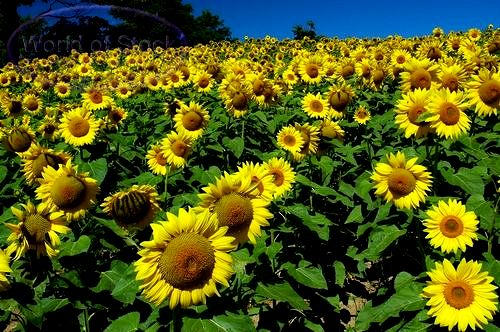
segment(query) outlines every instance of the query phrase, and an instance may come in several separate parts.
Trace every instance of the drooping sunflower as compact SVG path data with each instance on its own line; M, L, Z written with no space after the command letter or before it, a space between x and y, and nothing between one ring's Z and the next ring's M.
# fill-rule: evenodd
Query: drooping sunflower
M467 211L464 205L456 200L449 199L447 203L443 201L439 201L437 205L432 206L426 213L428 217L423 223L427 228L423 230L429 234L425 237L430 240L430 244L435 248L440 248L442 252L447 253L452 251L457 253L459 247L463 253L467 246L473 247L472 239L477 240L477 226L479 222L476 215L473 211Z
M400 128L404 130L404 136L407 138L414 136L417 138L427 135L432 129L429 122L418 118L428 111L429 107L431 92L430 90L422 89L419 88L403 94L401 99L398 102L395 110L396 114L395 118L395 122Z
M5 274L8 273L12 272L12 269L10 268L9 261L9 255L6 254L4 250L0 249L0 292L1 292L5 290L9 287L9 282Z
M96 120L90 111L80 108L73 109L75 110L64 113L58 131L67 143L74 146L80 146L90 144L93 142L100 126L100 121Z
M369 111L364 106L360 106L355 112L354 116L354 120L359 124L364 125L371 119L371 115Z
M81 94L83 100L82 104L84 109L92 111L93 110L98 110L103 109L112 105L113 99L102 91L94 87L89 89L85 92Z
M266 168L261 164L256 164L252 162L245 162L240 166L238 166L238 171L232 175L243 177L250 177L252 185L256 185L260 196L266 199L270 200L273 196L275 189L276 189L272 178L269 174Z
M191 210L187 211L181 207L177 215L167 212L167 220L151 224L153 231L152 240L141 242L142 249L137 253L142 257L134 264L137 274L136 279L140 281L143 297L158 306L168 298L170 309L180 306L184 308L206 302L206 298L218 294L216 283L229 287L228 281L233 273L232 259L228 252L236 248L232 243L234 238L225 235L228 227L218 227L215 219L210 217L208 211L198 214Z
M319 91L316 95L309 93L305 96L302 103L302 107L306 114L313 118L326 118L329 114L329 106L327 101L323 99Z
M482 264L475 261L466 261L464 257L460 262L456 270L450 261L445 259L442 264L437 261L434 269L427 273L431 280L427 282L427 286L423 289L422 296L429 299L426 304L431 307L428 312L429 316L435 317L435 324L445 328L446 326L450 332L458 324L458 331L466 331L469 325L474 331L476 327L483 328L488 324L488 320L493 320L493 315L497 310L498 297L495 291L497 287L492 284L494 278L485 271L482 271Z
M432 181L430 172L423 166L416 164L418 157L411 158L407 162L405 154L397 151L396 155L390 153L387 157L388 163L379 162L375 167L375 171L370 178L375 181L374 188L376 189L375 194L381 196L388 202L393 202L397 208L415 208L419 206L421 202L424 202Z
M336 119L342 118L347 107L352 101L355 96L355 93L351 86L345 83L337 85L332 85L327 93L328 103L329 101L331 115Z
M326 137L332 139L338 139L342 142L345 134L345 132L338 123L329 119L325 119L320 123L320 127L321 135L322 137Z
M264 168L266 168L267 172L272 175L273 183L275 187L274 189L273 198L279 198L283 196L287 193L292 190L292 185L295 181L295 173L292 168L289 162L282 158L278 158L274 157L263 164Z
M209 118L209 114L201 105L191 101L189 105L181 104L179 110L178 108L177 113L174 117L175 127L179 133L184 133L185 135L193 140L195 140L202 135L204 130L208 125Z
M279 147L284 149L293 153L298 152L301 150L304 144L304 140L300 132L294 127L292 126L282 127L277 136L277 140Z
M70 159L65 165L60 165L57 170L49 165L45 167L42 173L43 179L40 180L40 185L36 190L36 198L42 200L42 205L47 207L52 211L63 211L68 222L80 219L96 200L96 195L100 191L96 180L88 176L87 172L78 172L77 165L73 166Z
M448 139L455 139L462 134L466 133L470 128L470 120L464 111L469 105L463 92L459 91L450 92L448 89L442 89L432 94L429 106L429 111L432 115L427 118L427 121L431 122L431 127L435 129L438 136Z
M66 221L62 212L56 211L51 212L48 206L41 204L36 206L30 202L26 204L21 204L22 210L11 206L12 213L19 219L19 224L13 224L7 223L5 224L12 232L6 240L10 243L6 250L9 256L15 252L14 259L17 260L28 250L35 250L38 258L42 255L53 257L57 255L59 251L55 248L61 243L58 234L65 234L69 232L70 228L66 226Z
M22 124L14 124L11 128L4 130L4 134L2 139L3 143L7 150L21 154L27 151L36 143L35 136L28 123L24 123Z
M211 184L201 189L205 192L198 195L201 200L198 208L201 210L207 210L211 213L216 215L219 226L229 226L228 235L235 237L235 242L240 244L249 241L253 244L257 243L255 239L261 235L261 227L269 225L268 219L272 218L272 213L266 208L271 204L269 200L261 198L258 188L258 183L253 183L249 177L244 177L232 175L226 173L218 179L215 184Z
M42 174L43 170L46 166L50 166L56 169L61 165L65 165L67 161L71 158L67 153L63 152L57 152L51 149L43 147L39 145L35 145L22 157L23 167L23 171L26 181L29 185L33 185L38 184L38 180L42 178Z
M128 228L135 228L142 229L153 221L155 215L160 209L158 202L158 194L154 187L147 185L135 185L125 190L120 191L110 196L106 197L101 205L103 207L103 211L112 217L121 227Z
M472 75L472 81L468 82L469 87L468 94L471 104L475 105L475 112L480 116L484 116L497 115L497 112L500 107L500 72L492 72L485 68L479 70L478 75Z
M167 175L170 171L170 167L167 161L167 157L164 152L161 144L155 144L148 150L146 158L149 169L156 175Z

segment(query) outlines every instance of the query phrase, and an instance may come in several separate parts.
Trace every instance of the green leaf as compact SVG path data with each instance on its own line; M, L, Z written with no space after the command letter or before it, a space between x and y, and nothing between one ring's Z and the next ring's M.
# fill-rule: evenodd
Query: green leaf
M447 182L452 185L460 187L462 189L467 193L471 194L471 195L475 194L484 195L484 184L478 170L474 170L465 168L460 168L459 171L454 174L452 170L448 169L442 168L441 173Z
M115 260L111 264L111 270L101 273L100 280L96 287L91 288L92 291L99 292L107 290L110 291L112 296L119 301L129 304L135 300L139 285L135 278L136 274L133 265L124 263L124 262Z
M363 222L364 220L362 213L362 210L360 205L357 205L351 212L347 218L345 222L346 224L354 222Z
M396 293L383 303L380 305L373 307L372 305L372 301L368 301L361 311L359 313L356 322L356 328L363 331L368 329L371 323L382 323L391 317L399 317L400 313L404 311L416 311L424 308L426 300L421 297L420 295L423 285L414 281L415 278L406 272L401 272L396 276L395 285Z
M367 260L375 260L379 258L382 252L394 242L398 238L406 233L406 230L401 230L394 225L387 226L383 225L384 226L378 226L371 232L367 249L357 255L356 254L357 258L363 258Z
M237 314L230 312L226 311L225 315L221 315L213 317L213 321L220 327L225 331L256 331L256 330L250 317L244 314Z
M139 325L140 317L139 312L131 312L120 317L113 321L103 332L128 332L137 331Z
M203 331L204 332L230 332L224 328L214 321L210 319L192 318L187 316L183 318L183 323L181 328L181 332Z
M0 165L0 183L2 183L2 182L7 176L7 170L8 170L6 166Z
M60 248L60 252L59 257L72 256L74 256L88 251L89 248L91 243L91 239L87 236L86 235L82 235L77 241L73 242L63 242Z
M475 194L470 196L466 204L467 210L472 211L477 215L480 221L480 227L486 230L489 231L494 228L493 227L495 220L496 215L494 210L489 201L485 200L483 196L479 194Z
M335 283L341 287L345 286L344 285L346 274L346 270L344 264L340 261L335 261L333 265L335 272Z
M107 173L108 169L107 161L105 158L101 158L84 165L85 165L86 172L87 171L89 171L90 175L93 179L97 180L98 184L101 184L105 177Z
M42 309L43 313L47 313L56 311L61 308L71 303L68 301L70 300L66 299L65 299L43 298L40 302L40 305Z
M286 282L278 284L274 284L264 285L263 283L259 282L256 289L256 293L261 296L267 299L272 299L288 303L296 309L300 310L304 310L309 309L309 307L300 295L296 293L294 289Z
M231 150L236 157L240 158L243 152L244 148L244 140L240 137L236 137L232 139L228 138L229 137L224 137L223 140L223 144Z
M301 261L298 268L293 264L289 262L282 265L282 268L288 272L296 281L308 287L318 289L327 289L328 287L325 279L322 272L321 268L311 266L311 263L305 261Z

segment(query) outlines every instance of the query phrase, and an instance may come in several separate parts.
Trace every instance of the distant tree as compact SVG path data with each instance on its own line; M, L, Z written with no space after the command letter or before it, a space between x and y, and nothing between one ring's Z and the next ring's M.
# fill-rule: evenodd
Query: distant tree
M310 20L306 22L306 28L301 25L295 25L292 30L292 31L294 35L294 39L300 40L307 36L308 37L312 39L316 39L317 35L315 29L315 23Z
M229 40L231 37L231 33L229 28L223 25L223 22L218 16L214 15L208 11L202 11L201 15L195 18L195 24L190 35L191 38L190 41L191 44L206 43L210 41L214 41Z

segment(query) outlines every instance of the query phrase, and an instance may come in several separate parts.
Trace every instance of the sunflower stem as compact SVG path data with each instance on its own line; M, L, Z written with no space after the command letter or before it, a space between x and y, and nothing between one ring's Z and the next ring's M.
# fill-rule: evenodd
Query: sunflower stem
M165 201L165 208L167 211L168 207L168 189L168 181L169 171L171 170L167 170L164 181L164 185Z
M171 331L169 332L176 332L177 323L178 315L178 310L176 306L173 310L172 308L172 318L169 330Z

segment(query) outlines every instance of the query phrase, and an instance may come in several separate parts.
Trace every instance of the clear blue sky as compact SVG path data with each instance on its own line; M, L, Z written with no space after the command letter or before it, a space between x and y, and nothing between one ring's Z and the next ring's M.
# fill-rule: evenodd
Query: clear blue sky
M183 0L192 5L196 16L207 9L220 17L231 30L233 37L242 39L245 35L256 38L262 38L268 35L281 39L293 37L292 28L296 25L304 25L309 20L315 22L317 34L333 37L385 37L394 33L406 37L430 34L434 27L439 26L447 32L460 30L465 31L472 27L483 29L489 24L500 27L500 0L471 0L439 1L421 0L417 1L399 0L340 0L252 0L248 1L230 0ZM21 7L20 14L35 16L48 6L37 0L32 8Z
M342 38L351 36L358 37L385 37L392 34L398 34L406 37L430 34L434 27L439 26L447 32L451 31L466 30L472 27L484 29L491 23L496 27L500 27L500 0L472 0L438 1L420 0L416 1L400 0L302 0L251 0L247 1L229 0L184 0L193 6L195 14L199 14L204 8L221 17L233 33L233 37L241 38L246 35L257 38L264 38L267 34L280 39L293 36L292 29L296 24L304 25L308 19L315 22L317 33L331 37L337 36Z

